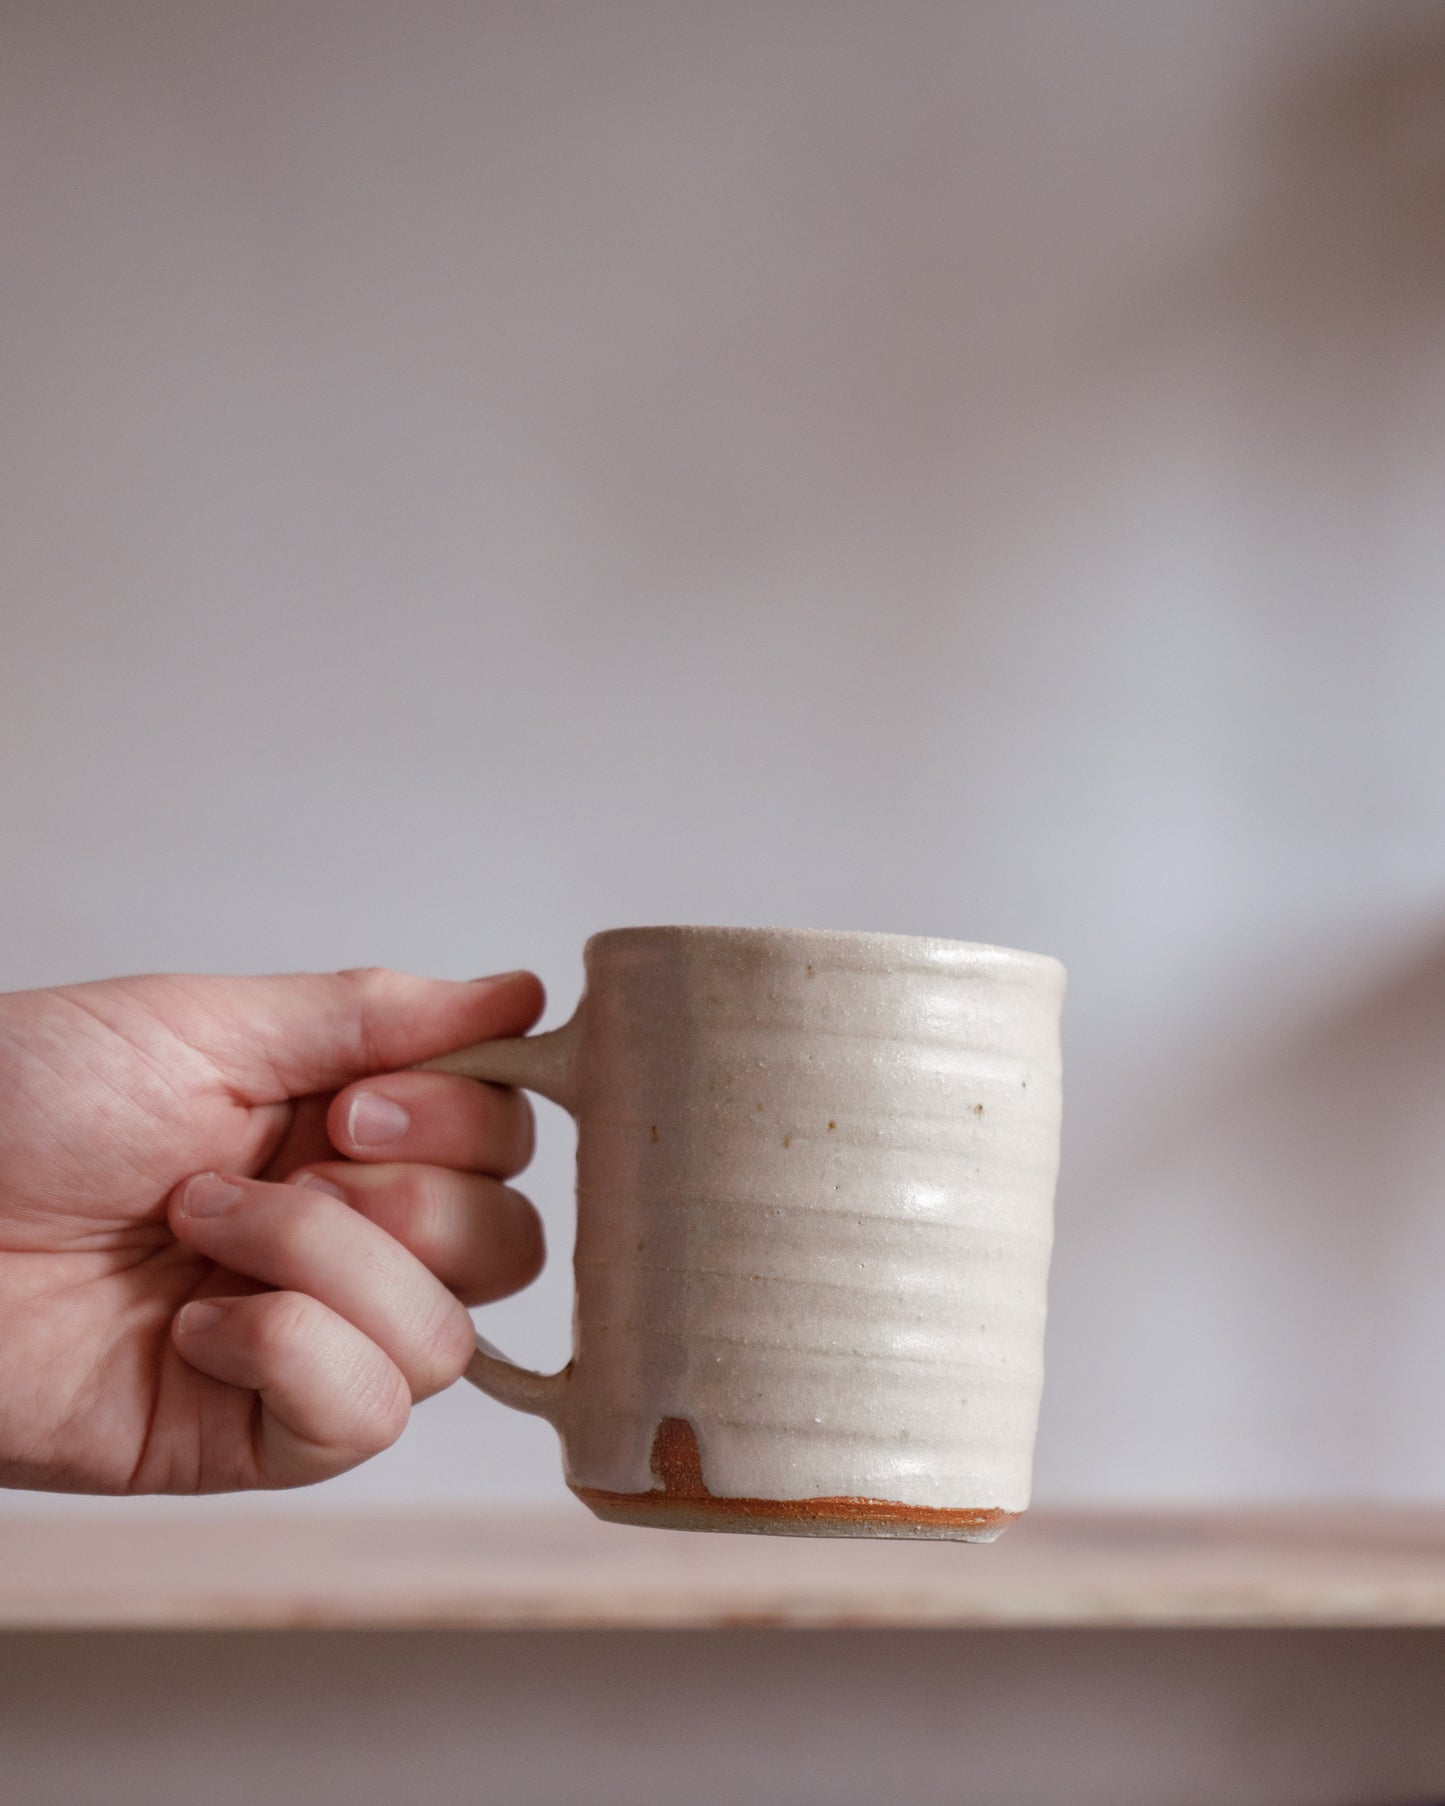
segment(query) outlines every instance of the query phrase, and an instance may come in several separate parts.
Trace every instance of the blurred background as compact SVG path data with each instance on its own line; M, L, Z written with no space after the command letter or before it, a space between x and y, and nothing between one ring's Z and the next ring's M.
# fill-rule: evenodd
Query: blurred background
M1399 0L1102 0L583 4L0 0L0 843L5 849L0 987L166 968L236 972L385 963L453 977L533 965L561 1022L576 1000L583 938L607 925L675 921L877 929L1018 944L1067 961L1066 1118L1038 1501L1445 1497L1445 1109L1445 11ZM393 1452L287 1507L360 1503L564 1498L551 1431L460 1392L425 1405ZM571 1138L550 1109L529 1187L548 1220L553 1264L528 1295L485 1312L489 1333L529 1364L559 1365L568 1346Z

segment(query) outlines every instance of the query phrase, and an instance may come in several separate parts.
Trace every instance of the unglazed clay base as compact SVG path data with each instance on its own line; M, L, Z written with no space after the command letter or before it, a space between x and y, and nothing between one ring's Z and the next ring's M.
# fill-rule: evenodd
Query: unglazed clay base
M572 1490L596 1515L608 1521L651 1528L818 1537L864 1537L992 1542L1022 1514L998 1509L929 1508L876 1499L828 1497L782 1500L714 1497L704 1483L695 1431L685 1420L670 1417L659 1425L652 1446L651 1467L661 1486L647 1493L620 1493L574 1485Z

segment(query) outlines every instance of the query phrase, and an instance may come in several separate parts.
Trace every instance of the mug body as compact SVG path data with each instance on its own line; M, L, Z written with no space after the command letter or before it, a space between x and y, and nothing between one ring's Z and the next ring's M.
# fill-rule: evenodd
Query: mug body
M590 940L577 1027L578 1204L575 1351L559 1421L570 1487L600 1516L629 1523L819 1535L914 1536L990 1540L1027 1505L1041 1381L1046 1284L1059 1147L1061 965L1043 956L963 943L887 935L691 928L613 930Z

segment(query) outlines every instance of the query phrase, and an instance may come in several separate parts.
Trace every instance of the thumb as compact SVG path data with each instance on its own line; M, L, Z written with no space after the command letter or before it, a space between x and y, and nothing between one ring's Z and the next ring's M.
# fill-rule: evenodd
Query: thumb
M337 1088L358 1078L405 1067L479 1040L524 1033L538 1018L545 1002L542 984L525 970L468 982L431 979L381 968L363 968L335 973L228 978L215 977L173 978L162 982L182 992L167 999L174 1025L250 1103L264 1103Z

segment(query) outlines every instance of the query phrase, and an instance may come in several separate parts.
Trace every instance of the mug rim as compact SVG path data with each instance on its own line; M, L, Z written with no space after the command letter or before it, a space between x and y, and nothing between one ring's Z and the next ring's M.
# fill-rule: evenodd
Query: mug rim
M938 970L1018 968L1063 985L1067 979L1066 967L1052 955L987 943L877 931L693 924L629 925L601 930L588 937L583 954L589 957L595 949L638 941L705 939L760 944L788 941L818 945L847 945L882 956L906 956Z

